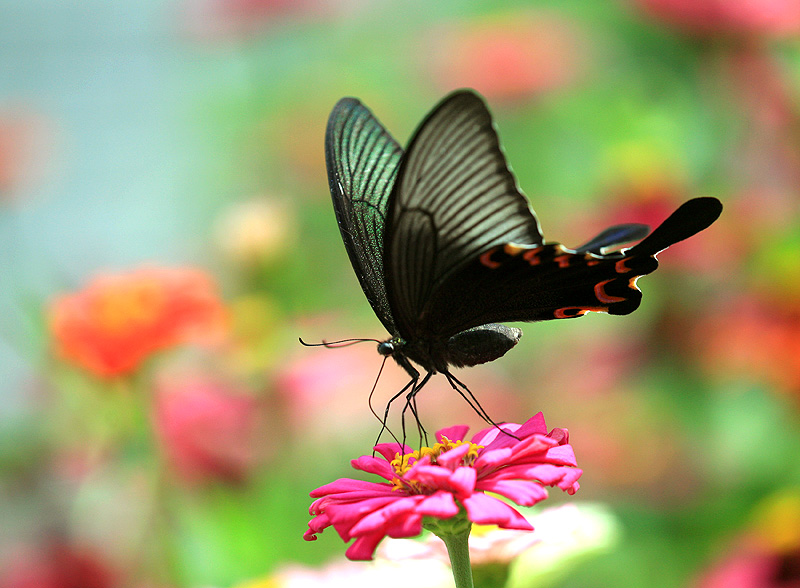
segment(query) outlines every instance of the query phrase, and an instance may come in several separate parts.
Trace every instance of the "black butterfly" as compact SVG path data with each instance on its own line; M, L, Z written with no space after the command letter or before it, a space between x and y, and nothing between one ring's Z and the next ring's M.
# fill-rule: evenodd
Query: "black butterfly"
M462 384L450 374L449 367L471 366L497 359L516 345L522 330L495 323L511 321L535 321L579 317L591 311L622 315L635 311L642 297L635 280L657 269L656 253L709 227L719 216L723 207L716 198L697 198L684 203L649 236L646 225L628 224L611 227L574 250L557 243L544 243L539 224L506 164L490 114L482 99L470 90L461 90L446 96L420 124L405 152L365 106L353 98L342 98L331 112L326 133L326 163L335 212L347 252L365 295L392 338L378 344L379 354L393 357L413 378L395 398L410 388L409 399L437 372L443 373L454 388ZM644 237L636 246L611 253L603 251ZM428 372L422 382L411 360Z

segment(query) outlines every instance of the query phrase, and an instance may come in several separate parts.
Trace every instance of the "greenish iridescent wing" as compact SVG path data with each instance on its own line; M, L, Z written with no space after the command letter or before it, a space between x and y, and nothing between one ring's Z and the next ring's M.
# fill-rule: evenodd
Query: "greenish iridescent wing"
M397 331L388 300L384 272L384 241L388 204L403 153L401 147L362 103L355 98L343 98L335 106L328 120L325 147L329 184L335 212L344 243L352 265L366 296L378 317L390 333L396 335Z

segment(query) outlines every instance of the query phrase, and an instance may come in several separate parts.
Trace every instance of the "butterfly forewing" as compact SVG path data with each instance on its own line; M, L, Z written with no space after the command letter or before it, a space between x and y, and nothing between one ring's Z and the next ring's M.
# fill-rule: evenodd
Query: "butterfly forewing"
M403 152L399 145L365 106L354 98L344 98L337 103L329 118L325 146L329 182L336 216L347 251L362 288L378 317L390 332L397 333L388 300L384 276L384 238L388 203Z
M400 167L389 206L384 264L389 302L400 333L407 338L425 336L421 315L431 296L448 277L475 259L481 252L499 244L513 242L535 245L543 243L537 221L506 163L489 112L481 99L471 92L461 91L449 96L423 121L411 141Z

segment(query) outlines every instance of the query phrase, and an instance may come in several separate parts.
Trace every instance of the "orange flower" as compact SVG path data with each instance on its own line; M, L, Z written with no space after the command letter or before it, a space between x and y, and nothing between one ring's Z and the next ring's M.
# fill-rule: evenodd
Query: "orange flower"
M225 312L212 278L202 271L193 269L144 268L126 274L106 275L97 278L81 291L55 299L50 309L49 323L56 349L60 356L81 366L97 375L106 377L127 374L137 369L143 360L153 353L188 341L220 335L225 323Z

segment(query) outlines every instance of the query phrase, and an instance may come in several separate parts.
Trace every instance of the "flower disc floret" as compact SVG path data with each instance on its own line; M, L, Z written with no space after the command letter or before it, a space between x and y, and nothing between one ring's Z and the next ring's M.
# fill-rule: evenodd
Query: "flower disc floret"
M355 539L345 554L352 560L372 559L375 548L384 537L411 537L421 533L423 517L449 519L463 510L471 522L482 524L493 524L502 528L532 530L530 523L508 503L485 492L491 492L523 506L531 506L548 497L544 486L556 486L571 494L579 489L578 480L582 473L577 467L566 429L554 429L548 433L542 413L538 413L523 424L507 424L482 430L467 441L467 426L455 426L437 431L435 445L416 450L393 443L378 444L375 449L379 456L363 456L350 462L354 468L383 477L387 482L370 482L344 478L316 489L310 495L316 499L309 508L313 517L304 538L315 541L317 534L332 525L345 542Z

